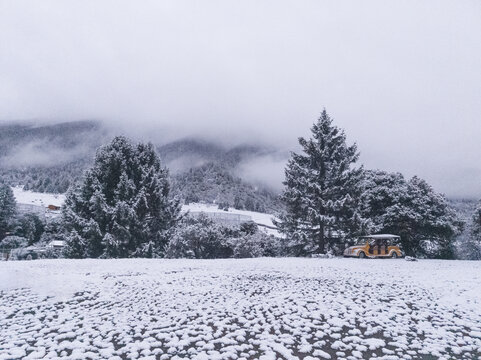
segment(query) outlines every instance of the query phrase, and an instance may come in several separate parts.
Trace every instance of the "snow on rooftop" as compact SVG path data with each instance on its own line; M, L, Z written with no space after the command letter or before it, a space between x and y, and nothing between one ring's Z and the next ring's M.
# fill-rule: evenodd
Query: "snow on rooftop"
M389 234L376 234L374 235L368 235L360 237L363 238L380 239L387 239L398 238L401 236Z
M217 205L212 204L193 203L182 206L182 211L187 212L187 211L195 213L196 212L214 213L225 214L235 214L243 216L247 219L249 218L256 223L262 225L269 227L265 231L270 234L277 236L280 236L276 229L268 229L271 228L276 228L273 222L274 216L270 214L251 211L234 209L235 208L230 208L226 211L219 209Z
M256 212L252 211L242 210L231 208L227 211L219 209L217 205L209 204L193 203L188 205L184 205L182 208L183 211L198 212L206 212L223 213L243 215L251 218L254 222L265 225L269 226L274 227L273 220L274 216L270 214Z

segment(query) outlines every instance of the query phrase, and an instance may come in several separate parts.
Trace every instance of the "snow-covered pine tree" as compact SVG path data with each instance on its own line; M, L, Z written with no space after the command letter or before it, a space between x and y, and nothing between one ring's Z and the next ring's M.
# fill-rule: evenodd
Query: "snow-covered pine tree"
M14 235L26 238L29 246L40 241L42 235L45 229L45 225L38 215L33 213L28 213L18 216L15 223Z
M85 240L80 236L76 230L72 230L65 238L65 246L63 250L63 254L68 258L80 259L86 257L85 251L86 247Z
M473 236L473 237L477 238L481 243L481 200L478 204L472 217L472 228L471 232Z
M362 232L364 221L360 215L357 199L360 191L359 184L362 178L362 168L353 167L359 156L356 145L347 146L345 132L333 124L333 121L324 108L318 120L311 128L312 135L310 139L299 138L303 153L292 153L285 171L285 189L282 195L282 199L286 206L286 211L280 218L277 224L281 232L285 234L287 239L287 245L294 255L303 255L311 253L323 253L327 251L339 252L343 249L342 243L352 236Z
M12 190L9 185L4 184L0 182L0 241L12 227L12 223L16 213L16 203L14 195Z
M432 187L425 181L415 176L407 182L401 173L389 173L382 171L365 171L365 178L361 200L363 207L363 216L369 219L371 232L385 232L400 235L402 248L407 255L414 256L453 258L453 242L456 235L461 230L463 225L449 205L446 199L442 194L436 193Z
M463 251L465 252L464 256L468 259L481 260L481 201L480 201L474 212L469 229L469 237L466 244L463 247Z
M178 200L170 198L170 187L167 170L162 167L159 158L152 144L139 144L135 146L123 137L116 137L110 144L98 149L93 166L85 174L82 182L71 188L67 194L63 214L63 223L68 232L75 230L82 240L85 256L94 257L161 256L167 241L167 233L179 219L180 205Z
M234 198L233 206L234 208L239 210L243 210L243 203L241 198L237 193Z

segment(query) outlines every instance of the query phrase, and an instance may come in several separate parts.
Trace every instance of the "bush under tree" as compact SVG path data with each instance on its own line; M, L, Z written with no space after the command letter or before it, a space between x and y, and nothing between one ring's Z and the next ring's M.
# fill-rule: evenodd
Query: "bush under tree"
M284 254L282 242L277 238L272 235L269 235L261 231L257 230L253 233L243 233L238 237L230 239L230 246L232 247L233 257L238 258L272 257L281 256Z
M232 251L229 245L230 234L228 229L215 222L203 213L196 216L186 216L178 225L173 232L166 250L166 256L170 258L190 258L203 259L226 258L232 256Z

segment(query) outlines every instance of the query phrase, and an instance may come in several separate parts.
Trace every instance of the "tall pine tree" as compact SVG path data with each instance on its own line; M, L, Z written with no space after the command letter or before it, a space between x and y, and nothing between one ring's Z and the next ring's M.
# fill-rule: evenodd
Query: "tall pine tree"
M301 155L293 152L285 170L285 189L282 195L282 199L286 206L286 211L280 218L277 224L281 232L285 234L287 239L287 245L294 255L305 255L311 253L323 253L327 251L338 253L342 250L347 239L362 232L365 222L360 215L357 202L360 189L358 185L362 178L362 168L353 168L359 156L356 145L347 146L345 132L333 124L333 121L324 108L318 120L311 128L312 135L311 139L299 138L299 143L303 149Z
M68 247L72 250L70 254L78 258L82 252L84 257L100 257L161 256L167 241L167 235L179 218L180 208L179 201L170 198L170 187L167 170L163 168L152 144L143 144L133 145L125 137L116 137L110 144L99 149L92 167L86 171L82 182L69 190L63 210L63 223L69 235Z

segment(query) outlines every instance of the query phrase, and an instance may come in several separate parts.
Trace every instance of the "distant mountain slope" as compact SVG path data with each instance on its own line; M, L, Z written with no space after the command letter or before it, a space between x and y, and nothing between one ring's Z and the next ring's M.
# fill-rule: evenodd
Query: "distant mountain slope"
M107 131L103 128L99 122L91 121L78 121L73 122L54 124L44 124L40 125L27 123L23 124L6 124L0 125L0 163L3 167L44 166L56 165L82 159L93 154L96 148L102 144L108 136Z
M174 141L170 143L158 145L157 148L162 159L173 173L181 172L189 169L193 167L198 167L210 162L215 163L221 163L224 167L235 168L242 162L270 154L277 153L275 149L259 145L243 145L227 148L221 145L199 139L186 138Z
M100 122L90 121L79 121L57 124L8 124L0 125L0 178L12 185L24 185L25 189L42 192L64 193L70 185L81 177L83 172L90 164L97 148L111 139L116 133L105 128ZM220 144L192 138L165 143L155 144L162 160L169 169L173 180L173 192L188 201L201 201L209 203L225 203L249 210L256 210L274 212L280 208L276 193L266 185L243 180L241 166L257 159L277 153L277 150L261 145L243 145L229 148Z
M203 201L209 203L224 204L239 209L243 209L251 211L274 213L281 209L282 207L277 195L268 189L252 185L233 175L224 166L210 162L202 166L190 169L187 173L176 174L173 178L173 187L175 192L180 195L187 203Z

